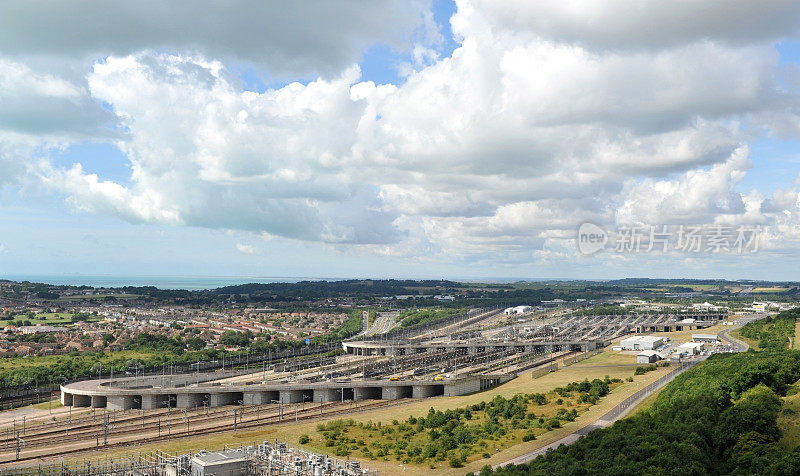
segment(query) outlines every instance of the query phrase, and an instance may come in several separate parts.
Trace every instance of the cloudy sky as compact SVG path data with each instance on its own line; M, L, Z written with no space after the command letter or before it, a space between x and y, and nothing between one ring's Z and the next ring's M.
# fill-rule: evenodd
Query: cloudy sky
M661 0L456 0L271 2L145 1L140 2L6 0L0 6L0 275L64 274L347 277L520 278L702 277L798 279L800 234L800 3L795 0L728 1ZM627 226L690 225L760 228L759 250L744 254L679 251L624 253L609 249L587 257L575 246L578 227L588 221L608 231Z

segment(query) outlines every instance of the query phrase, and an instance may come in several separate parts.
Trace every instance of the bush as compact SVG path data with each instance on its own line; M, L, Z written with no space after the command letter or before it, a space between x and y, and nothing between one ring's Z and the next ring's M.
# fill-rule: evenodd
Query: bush
M652 365L644 366L638 366L635 370L634 375L641 375L646 373L652 371L656 370L658 368L656 366L651 364Z
M449 463L450 467L455 468L459 468L463 467L463 463L461 460L461 458L457 457L453 456L455 457L450 458Z
M528 432L524 434L522 438L522 441L526 442L534 440L536 440L536 437L534 433L532 432Z
M310 442L310 439L309 435L305 434L304 434L300 436L298 440L299 444L306 444Z

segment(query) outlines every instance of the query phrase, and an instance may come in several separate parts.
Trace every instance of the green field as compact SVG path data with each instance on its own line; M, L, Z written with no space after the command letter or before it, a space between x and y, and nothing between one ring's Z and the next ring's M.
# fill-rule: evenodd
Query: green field
M64 312L60 313L39 313L30 318L28 314L18 314L9 319L15 321L19 320L30 321L32 325L36 325L40 324L45 325L63 325L72 323L71 319L74 314L75 313Z

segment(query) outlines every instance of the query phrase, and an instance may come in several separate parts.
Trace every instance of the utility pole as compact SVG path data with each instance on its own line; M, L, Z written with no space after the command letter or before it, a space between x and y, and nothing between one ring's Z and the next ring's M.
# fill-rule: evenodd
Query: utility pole
M20 453L21 447L24 443L24 440L19 436L19 432L17 432L16 435L16 460L19 460Z

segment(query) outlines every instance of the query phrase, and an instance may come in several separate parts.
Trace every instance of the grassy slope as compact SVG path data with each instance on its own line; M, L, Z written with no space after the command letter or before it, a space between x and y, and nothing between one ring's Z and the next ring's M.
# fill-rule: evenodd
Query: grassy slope
M795 324L795 333L794 335L792 349L800 350L800 319L798 319Z
M21 357L10 357L0 358L0 371L22 368L42 366L50 366L70 358L72 358L68 355L61 355L57 356L43 356ZM131 359L146 359L156 354L156 351L148 352L144 351L124 350L122 351L106 352L100 361L106 362L120 358Z
M783 398L783 408L778 417L778 425L781 430L783 435L780 441L781 446L789 450L796 448L800 443L800 393Z
M745 337L741 335L740 329L736 329L730 332L730 334L732 337L736 338L745 342L754 350L761 350L758 345L758 341Z

